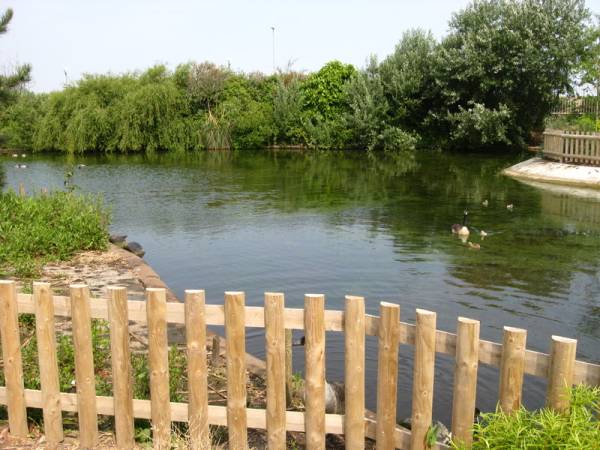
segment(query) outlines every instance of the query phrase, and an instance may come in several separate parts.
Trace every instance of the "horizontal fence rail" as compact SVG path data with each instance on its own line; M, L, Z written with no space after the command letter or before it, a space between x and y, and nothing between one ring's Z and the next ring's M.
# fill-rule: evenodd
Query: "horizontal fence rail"
M590 132L579 132L555 130L546 130L544 133L544 140L543 153L544 157L564 163L569 163L593 165L600 165L600 133Z
M456 334L436 329L435 313L418 309L416 325L400 322L400 306L381 302L380 316L365 314L364 297L346 296L345 311L326 310L324 295L306 295L304 309L285 308L283 293L265 293L265 307L248 307L243 292L226 292L223 306L206 304L203 290L187 290L184 303L167 303L164 289L147 289L147 301L128 300L125 288L110 287L107 298L93 298L84 284L71 286L70 296L51 296L48 283L34 283L34 294L17 294L14 281L0 281L0 326L6 386L0 388L0 404L7 405L10 432L18 437L27 435L26 407L43 408L46 438L50 444L62 441L61 411L78 412L80 433L89 448L97 443L97 414L115 416L115 433L119 448L130 448L133 441L133 419L151 419L155 448L169 448L171 422L188 422L192 448L205 448L209 438L208 425L228 425L230 449L242 449L247 447L247 428L267 429L269 448L286 448L285 431L306 432L307 449L324 448L326 433L345 435L347 448L364 448L364 437L377 440L377 448L426 448L425 439L432 420L435 353L447 354L455 358L454 390L452 431L456 439L468 446L471 440L478 365L484 364L500 368L499 406L507 412L520 408L524 373L546 378L548 382L547 404L558 411L565 408L564 386L581 383L600 386L600 366L576 360L576 340L553 336L551 354L526 350L526 330L505 327L503 344L479 339L479 321L459 317ZM346 353L346 414L325 414L325 331L344 332ZM246 327L266 328L267 405L265 410L246 407L245 332ZM286 329L304 330L306 337L305 412L285 411L285 351ZM227 340L227 406L208 405L206 377L206 325L225 325ZM169 402L167 324L185 325L188 354L189 403ZM113 375L114 397L97 396L95 392L89 330L92 319L109 320ZM72 317L75 346L77 393L58 392L54 327L54 316ZM133 399L128 328L130 321L146 324L149 344L150 400ZM413 432L395 425L399 344L415 345L415 361L413 373ZM24 389L17 314L35 314L40 362L41 391ZM369 335L378 337L377 418L364 417L365 337ZM439 443L433 448L447 448Z

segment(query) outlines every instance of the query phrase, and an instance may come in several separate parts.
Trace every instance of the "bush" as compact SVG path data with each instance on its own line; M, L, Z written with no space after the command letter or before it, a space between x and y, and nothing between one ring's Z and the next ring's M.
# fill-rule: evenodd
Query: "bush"
M506 415L500 410L482 415L482 420L474 425L474 439L472 448L475 450L482 449L587 449L598 448L600 441L600 387L592 388L584 385L579 385L570 391L570 409L562 414L547 408L531 412L522 408L511 415ZM453 443L454 448L464 448L459 444Z
M75 252L85 250L102 250L108 246L108 228L109 216L100 199L94 197L65 192L56 192L27 197L9 191L0 194L0 275L7 276L31 277L37 274L42 265L50 261L65 260L71 257Z

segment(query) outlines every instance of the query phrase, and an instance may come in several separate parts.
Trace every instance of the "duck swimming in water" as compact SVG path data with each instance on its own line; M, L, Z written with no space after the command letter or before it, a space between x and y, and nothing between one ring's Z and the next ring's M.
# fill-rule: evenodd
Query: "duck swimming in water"
M453 234L457 234L460 236L468 236L470 233L469 229L466 224L467 223L468 211L465 210L464 212L462 224L454 223L451 228Z

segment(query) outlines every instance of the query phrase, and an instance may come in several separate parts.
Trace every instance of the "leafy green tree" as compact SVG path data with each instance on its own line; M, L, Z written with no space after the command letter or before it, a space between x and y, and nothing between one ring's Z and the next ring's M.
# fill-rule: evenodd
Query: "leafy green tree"
M30 92L24 92L17 96L16 100L7 106L6 109L0 112L0 135L5 139L5 143L9 148L29 150L33 148L33 138L36 127L42 116L42 107L46 100L47 95L36 95Z
M439 46L434 63L436 74L436 84L439 88L438 105L432 112L432 119L446 127L440 134L452 131L453 124L460 123L465 127L470 126L475 130L456 133L449 144L455 146L475 148L485 146L513 144L522 147L532 130L540 129L558 94L569 90L571 77L585 54L585 31L589 24L590 15L583 0L484 0L474 2L454 16L450 22L450 33ZM496 142L490 141L462 140L463 136L475 136L478 129L486 129L486 137L499 136ZM510 112L511 118L506 118L506 112Z
M318 114L326 120L337 118L343 111L346 103L344 86L354 74L356 70L351 64L344 64L338 61L331 61L324 66L317 72L309 76L302 85L304 104L304 109L310 118Z
M420 30L412 30L404 33L394 52L381 63L379 71L385 97L389 105L389 120L393 126L403 127L413 130L420 130L432 104L436 92L433 76L433 57L437 44L431 33Z
M198 63L191 66L189 73L187 86L189 94L193 103L194 107L201 109L210 111L216 104L219 100L225 86L226 81L231 75L229 70L209 62Z
M12 98L16 90L20 88L25 84L30 81L31 66L27 64L17 67L14 73L9 75L0 75L0 104L6 104L7 101ZM13 10L9 7L0 18L0 34L5 34L8 30L8 26L13 17Z
M591 84L596 89L596 94L600 99L600 16L596 16L596 21L594 25L590 27L587 33L588 47L587 51L582 60L581 65L581 84Z

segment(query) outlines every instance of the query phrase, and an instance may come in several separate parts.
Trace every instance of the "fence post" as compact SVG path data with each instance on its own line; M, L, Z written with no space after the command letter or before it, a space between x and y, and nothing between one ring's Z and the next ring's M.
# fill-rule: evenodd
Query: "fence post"
M109 286L107 290L109 295L108 302L108 314L110 326L111 357L113 386L116 444L119 449L130 449L134 447L134 426L132 372L130 350L127 291L125 287Z
M71 309L73 333L73 341L75 352L75 378L76 382L80 444L82 448L94 448L98 442L98 429L93 352L91 326L91 318L88 286L83 284L74 284L70 286Z
M241 292L225 292L225 319L226 341L227 381L227 425L229 429L229 450L245 450L247 446L246 384L245 351L245 294Z
M2 340L2 352L4 363L4 370L7 393L7 405L9 425L9 431L13 436L23 438L27 436L28 432L26 405L24 395L23 373L18 318L16 282L1 280L0 285L0 336Z
M512 327L504 327L504 331L500 371L499 394L499 403L501 408L505 413L509 414L519 409L521 405L521 401L523 380L525 359L526 341L527 334L526 330Z
M377 410L376 443L377 450L390 450L395 449L395 435L398 370L398 363L400 320L400 305L380 302L380 315L378 337L378 367L377 390Z
M153 435L153 446L157 449L170 449L171 419L169 383L168 350L168 341L166 315L166 291L162 288L146 288L147 300L146 304L148 328L148 353L150 376L151 415Z
M452 433L457 442L470 449L472 441L472 435L476 397L480 322L475 320L459 317L457 331L453 401L452 418Z
M268 439L267 448L285 450L286 446L286 347L286 331L284 327L284 295L280 293L265 293L265 306L264 310L265 320L266 357L267 369L267 403L266 420Z
M425 439L431 424L432 416L435 358L436 324L436 313L420 309L416 309L415 351L413 377L412 409L411 434L411 450L426 449Z
M346 449L355 450L364 449L365 441L365 429L364 425L365 417L365 306L363 297L345 296L344 326L345 340L345 406L344 429Z
M286 402L287 406L292 406L293 394L293 329L285 329L285 369L286 391Z
M560 412L569 408L569 390L573 384L573 375L576 353L577 340L556 336L552 336L552 343L550 364L548 374L547 406Z
M316 294L305 294L304 313L305 339L305 422L306 444L307 450L325 449L325 350L324 295Z
M58 368L55 332L54 306L49 283L33 282L33 300L35 305L37 346L43 406L44 432L47 443L51 446L55 446L64 439L63 431Z
M210 439L208 421L207 363L206 346L205 299L205 292L201 290L185 290L185 313L188 368L188 389L189 393L188 408L189 433L190 449L195 450L209 449Z

